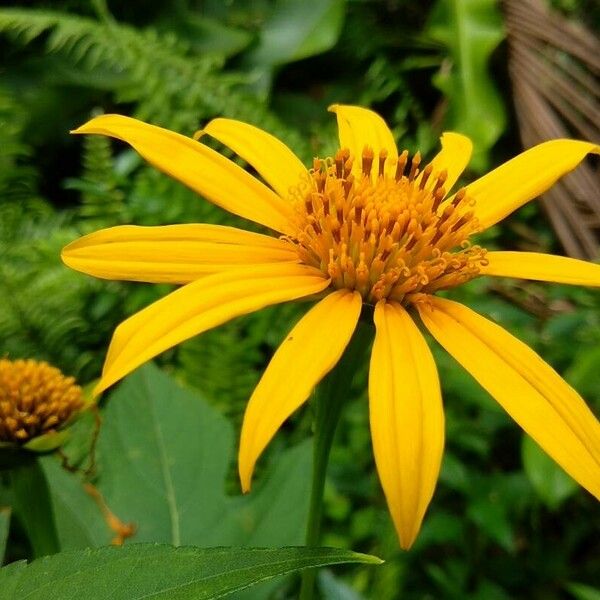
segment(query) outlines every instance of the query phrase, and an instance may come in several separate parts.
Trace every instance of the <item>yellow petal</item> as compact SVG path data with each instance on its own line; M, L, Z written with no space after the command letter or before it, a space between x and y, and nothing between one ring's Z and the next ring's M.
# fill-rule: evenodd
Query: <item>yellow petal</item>
M532 350L496 324L458 303L439 298L431 298L431 305L423 304L418 306L423 322L437 340L503 407L518 424L572 477L600 500L600 424L580 396L547 364Z
M231 269L238 269L244 265L254 265L278 262L298 262L298 256L289 243L272 237L225 226L201 224L183 224L158 227L120 226L101 230L82 237L66 246L61 255L65 264L74 269L100 278L149 282L188 283L208 274Z
M375 309L376 334L370 363L369 390L370 421L375 459L378 472L390 511L403 548L409 548L418 534L425 512L433 494L438 477L444 445L444 418L439 381L435 364L429 348L411 317L399 304L379 302Z
M208 134L227 146L251 165L276 192L283 198L289 198L291 189L295 188L309 177L308 171L300 160L285 144L270 134L256 127L239 121L222 118L218 118L209 122L195 137L199 137L204 133Z
M177 290L142 310L119 325L113 336L105 363L101 380L94 391L96 395L153 357L183 341L240 315L246 314L267 306L320 292L329 284L320 271L303 265L289 264L257 265L206 276Z
M121 115L102 115L91 120L71 133L81 134L99 134L111 136L126 142L155 167L183 183L215 204L232 213L251 220L282 233L291 233L292 207L262 183L231 161L204 145L180 134Z
M571 258L531 252L494 251L486 254L488 264L480 269L480 274L485 275L520 278L575 285L580 285L600 287L600 264L593 263Z
M249 491L255 464L263 450L286 419L307 400L313 389L319 382L338 362L352 335L359 319L362 303L360 293L346 290L340 290L330 294L313 307L292 329L275 353L247 405L242 428L239 453L239 472L243 492Z
M560 178L575 168L590 153L600 154L600 146L588 142L564 139L557 139L540 144L524 152L480 178L466 187L467 193L476 203L474 210L482 229L492 226L529 201L545 192Z
M398 153L394 138L383 118L373 111L362 107L336 104L329 107L330 111L335 113L337 117L340 147L349 149L354 158L353 171L355 175L361 173L361 158L364 147L368 146L375 152L375 156L379 157L379 152L383 149L387 150L386 173L394 173ZM378 170L378 157L374 162L374 168Z
M471 141L467 136L452 132L444 132L440 139L442 147L441 151L435 156L431 162L433 166L433 176L440 172L446 170L447 176L444 187L447 192L451 190L468 164L471 158L473 146ZM433 177L429 181L435 181Z

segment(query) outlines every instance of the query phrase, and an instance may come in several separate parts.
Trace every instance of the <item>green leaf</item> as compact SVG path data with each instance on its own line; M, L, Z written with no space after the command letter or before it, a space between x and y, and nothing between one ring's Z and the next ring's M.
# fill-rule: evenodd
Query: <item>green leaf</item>
M443 92L448 103L444 127L468 135L474 141L474 154L470 167L477 172L485 170L489 164L488 151L499 138L506 126L506 112L501 96L490 75L489 66L490 55L505 35L497 0L438 0L430 15L425 35L444 46L448 59L434 77L434 84Z
M274 67L286 64L320 54L332 48L339 38L345 14L345 0L323 0L317 3L312 3L301 0L277 0L269 19L263 24L257 48L246 56L248 64L258 69L263 80L262 84L267 87Z
M96 452L98 477L95 484L109 510L125 524L134 524L136 534L126 542L154 542L205 547L218 545L275 546L299 545L303 542L310 490L311 445L307 442L278 454L272 470L257 478L252 493L245 496L227 496L225 489L229 469L234 457L234 433L228 421L197 394L183 389L150 363L128 378L105 403ZM46 456L41 461L49 482L61 551L107 545L114 537L98 504L84 489L81 478L63 469L57 456ZM249 593L255 598L263 598L268 594L262 587ZM238 489L237 477L232 487ZM81 460L75 447L75 458Z
M328 570L321 570L318 575L318 583L322 596L328 600L365 600L364 596L363 596L350 587L350 586L334 576L332 572Z
M175 548L165 545L134 545L121 548L104 548L62 553L37 560L28 565L22 562L0 569L0 590L11 590L10 598L27 598L31 600L65 600L79 597L84 590L87 600L133 600L151 597L156 600L206 600L221 597L279 575L284 575L308 568L347 563L381 564L378 558L345 550L325 548L213 548L203 549L192 547Z
M311 461L310 444L304 443L277 455L273 470L257 480L252 492L245 496L228 496L225 491L225 480L233 457L234 435L230 424L197 394L180 388L172 379L150 364L137 371L122 384L106 403L97 445L97 487L110 510L122 521L135 523L137 530L132 541L204 546L225 545L279 546L301 544L308 507ZM81 479L63 469L56 457L48 456L41 460L50 485L61 548L67 550L107 544L112 536L96 503L83 489Z
M280 65L304 59L326 51L334 46L339 36L343 21L345 6L345 0L325 0L316 4L307 3L302 0L279 0L275 5L274 9L268 21L263 25L260 43L252 57L256 62L271 65Z
M11 512L10 507L0 507L0 565L2 565L4 558L8 536L9 530L10 520L10 516Z
M226 25L218 20L196 14L191 11L187 11L182 15L174 16L161 21L161 27L166 31L176 31L179 37L189 42L197 54L212 53L229 57L238 53L250 44L252 40L252 34L242 29Z
M540 499L552 510L556 510L565 500L576 492L578 488L577 483L568 475L549 457L539 447L529 436L524 435L522 439L521 453L525 473Z
M579 583L570 583L565 586L572 596L577 600L600 600L600 589L590 586Z
M50 493L45 476L37 458L31 457L10 470L10 478L13 495L13 508L16 516L25 529L35 557L56 553L60 550L53 517Z
M507 515L505 506L496 498L487 496L488 497L480 497L472 500L467 509L467 515L469 519L479 527L492 539L508 552L514 551L515 544L513 531Z
M596 397L600 388L600 347L595 347L585 347L575 353L573 357L571 366L564 374L565 379L586 398L591 399Z
M416 542L416 548L425 548L433 544L438 544L451 543L455 540L463 539L465 535L465 524L464 519L456 515L438 509L425 520L422 529Z

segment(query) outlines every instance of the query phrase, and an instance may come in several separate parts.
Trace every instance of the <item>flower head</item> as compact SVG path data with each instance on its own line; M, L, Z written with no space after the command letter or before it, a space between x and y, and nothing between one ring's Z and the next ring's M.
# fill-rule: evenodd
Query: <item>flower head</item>
M0 359L0 442L23 445L35 438L55 431L67 422L83 405L81 388L75 384L74 378L65 376L56 368L47 363L33 360L14 360Z
M572 259L527 252L489 252L473 243L471 238L543 192L600 147L583 141L555 140L535 146L454 194L449 194L470 159L472 143L460 134L444 133L439 154L423 167L419 154L398 153L391 131L376 113L359 107L335 105L341 148L332 158L315 160L310 170L280 141L254 126L227 119L213 119L197 137L208 134L233 150L256 170L266 184L198 141L125 117L111 114L95 118L74 132L110 135L129 143L148 161L230 212L266 226L274 235L252 233L229 227L202 224L153 227L121 226L93 233L66 246L62 258L70 267L103 278L186 284L122 323L115 332L96 393L101 392L147 360L178 343L230 319L274 303L315 296L320 299L292 329L274 355L248 403L241 434L239 468L243 491L249 490L255 462L283 422L306 401L314 387L337 363L354 331L364 305L372 307L376 332L370 362L369 385L370 422L376 466L401 545L407 549L416 537L438 477L444 442L444 418L437 372L432 355L414 319L416 315L433 336L575 480L600 499L600 425L579 395L528 347L488 319L455 302L434 295L484 274L600 286L600 266Z

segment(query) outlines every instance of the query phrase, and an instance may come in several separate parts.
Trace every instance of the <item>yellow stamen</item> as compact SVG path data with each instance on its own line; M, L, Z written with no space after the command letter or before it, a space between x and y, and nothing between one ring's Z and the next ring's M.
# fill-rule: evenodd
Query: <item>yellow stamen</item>
M351 172L354 159L347 149L339 150L333 159L314 159L308 191L298 192L294 195L298 218L298 234L290 239L303 261L320 269L330 277L334 288L357 290L369 304L387 298L409 305L419 295L453 287L478 276L480 267L486 265L485 250L477 246L471 246L468 239L479 228L470 206L471 202L464 189L456 193L452 200L444 202L447 171L435 172L431 163L420 171L421 157L418 151L411 159L405 149L392 167L393 177L386 173L387 151L378 152L378 169L372 169L376 154L372 148L365 147L360 159L361 173L357 178Z
M66 422L73 413L80 409L83 403L81 388L75 384L74 378L65 376L57 369L44 362L39 362L32 360L14 360L0 359L0 441L23 444L33 438L56 429Z

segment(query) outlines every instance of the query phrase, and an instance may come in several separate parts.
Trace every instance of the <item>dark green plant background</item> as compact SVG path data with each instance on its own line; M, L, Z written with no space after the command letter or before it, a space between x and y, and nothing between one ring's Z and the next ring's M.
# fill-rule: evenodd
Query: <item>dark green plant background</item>
M512 112L501 6L494 0L377 1L357 0L229 0L118 1L51 0L14 2L0 11L0 355L46 359L86 384L98 377L112 331L122 319L166 293L169 287L97 281L64 268L58 258L61 246L86 232L120 223L161 224L196 221L245 225L151 168L126 146L99 137L75 138L66 133L98 112L122 112L190 135L211 117L226 116L251 122L279 136L305 160L329 154L337 146L335 120L325 109L334 101L372 106L386 118L403 147L433 155L441 131L454 128L473 137L475 156L465 177L467 181L521 151ZM451 358L434 348L443 384L447 423L447 445L441 478L417 544L408 554L400 551L375 473L368 429L365 367L336 437L326 491L325 544L381 556L387 564L376 568L357 566L320 574L323 598L393 600L434 598L500 600L516 598L598 600L600 596L600 513L597 502L560 472ZM272 546L300 544L307 507L310 464L310 406L295 415L279 434L258 467L256 488L250 497L240 498L233 461L243 407L272 352L305 307L294 303L235 320L160 356L157 362L168 377L149 366L132 377L103 406L93 480L116 516L138 527L132 541L180 542L203 546L237 544ZM452 294L489 316L535 348L580 391L597 413L600 406L600 299L597 292L564 286L480 279ZM38 539L26 522L29 514L0 470L0 555L7 538L5 561L31 557L45 547L67 550L109 543L111 535L98 507L82 487L90 431L83 422L66 451L79 473L66 472L54 454L36 462L36 474L45 476L52 508L49 539ZM488 247L562 253L541 209L533 203L485 234ZM600 14L597 2L558 0L552 6L573 19L597 27ZM292 598L294 580L256 588L254 598ZM166 483L178 492L174 502Z

